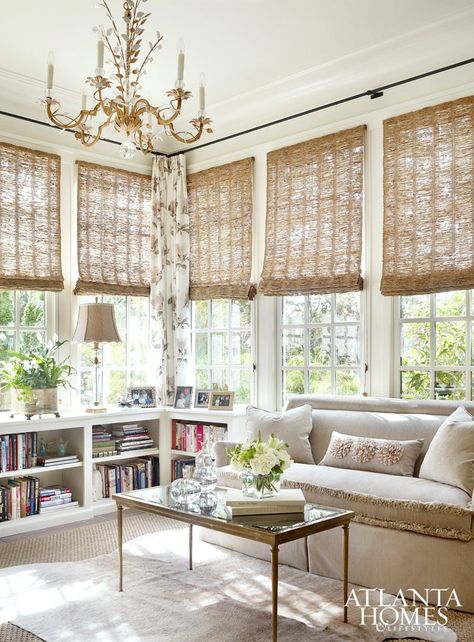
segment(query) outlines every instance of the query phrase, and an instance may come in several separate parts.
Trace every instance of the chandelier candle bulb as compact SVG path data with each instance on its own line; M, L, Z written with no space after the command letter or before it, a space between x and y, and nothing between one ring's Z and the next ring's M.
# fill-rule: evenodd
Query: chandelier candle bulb
M199 96L200 102L200 111L203 112L205 111L205 88L206 90L205 75L201 73L200 80Z
M47 68L47 83L48 95L52 90L53 86L54 74L54 54L51 50L48 55Z
M97 42L97 69L101 70L102 72L104 65L104 40L100 37ZM99 74L102 75L104 74Z
M179 82L183 80L184 76L184 65L185 59L184 46L184 42L182 38L180 38L178 44L178 51L179 49L178 58L178 64L177 79Z
M87 95L84 93L82 93L82 104L81 109L84 111L88 110L87 109Z

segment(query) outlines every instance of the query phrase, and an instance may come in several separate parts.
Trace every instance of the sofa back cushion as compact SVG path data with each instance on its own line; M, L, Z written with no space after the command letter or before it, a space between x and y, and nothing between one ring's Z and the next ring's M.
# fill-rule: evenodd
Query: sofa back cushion
M423 443L421 439L413 440L375 439L371 437L356 437L334 431L331 437L330 443L323 459L319 461L320 465L364 471L406 476L413 476L415 465L420 453Z

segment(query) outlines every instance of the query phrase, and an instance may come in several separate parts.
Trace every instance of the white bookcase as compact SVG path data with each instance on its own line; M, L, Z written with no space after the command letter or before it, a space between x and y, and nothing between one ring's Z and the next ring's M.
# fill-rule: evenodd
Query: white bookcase
M116 510L114 501L108 498L93 502L92 473L95 463L119 462L149 455L160 455L160 484L168 484L171 478L171 460L175 454L171 449L172 419L183 421L226 424L229 440L243 440L245 435L245 408L228 411L210 411L203 409L180 409L168 408L113 410L98 414L88 414L80 411L64 414L59 418L50 417L34 418L29 421L19 418L10 419L6 416L0 420L0 435L33 432L38 432L38 442L40 438L48 443L61 439L68 442L67 452L78 455L81 462L67 465L60 465L46 468L39 466L32 468L0 473L0 484L5 483L6 479L30 475L39 477L41 486L60 484L71 487L74 499L79 501L78 507L50 512L0 523L0 538L11 535L91 518L96 515ZM97 425L123 424L140 423L148 428L155 444L154 448L97 458L92 458L92 426ZM185 453L175 451L181 455Z

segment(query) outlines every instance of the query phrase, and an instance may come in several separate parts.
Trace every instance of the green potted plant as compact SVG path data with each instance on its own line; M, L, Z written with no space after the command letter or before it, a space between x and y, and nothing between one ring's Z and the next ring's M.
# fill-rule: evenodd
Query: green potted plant
M38 350L22 353L6 349L0 362L0 388L12 390L12 411L25 414L29 420L34 414L53 414L59 418L58 403L58 387L71 386L69 378L76 370L65 361L58 362L56 358L58 349L66 342L56 342Z

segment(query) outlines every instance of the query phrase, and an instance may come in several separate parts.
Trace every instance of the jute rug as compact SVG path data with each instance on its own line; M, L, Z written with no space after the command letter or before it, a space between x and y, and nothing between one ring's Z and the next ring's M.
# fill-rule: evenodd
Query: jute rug
M211 642L268 640L271 632L269 604L270 596L269 567L266 563L211 547L197 554L195 570L191 573L186 568L186 532L181 543L179 530L169 535L168 544L158 534L129 544L125 566L125 594L116 593L117 571L115 554L81 564L37 564L42 561L54 562L85 559L113 551L116 546L115 522L103 522L7 544L0 542L0 565L6 567L21 563L34 565L1 572L4 585L2 598L16 588L13 609L23 604L20 615L11 611L7 617L22 626L0 625L0 642L29 642L65 640L72 642L110 640L128 642L146 640L157 642L161 640ZM329 642L347 640L380 640L384 637L362 637L367 633L351 625L345 627L340 622L340 583L317 577L317 590L315 594L315 577L281 566L280 642L302 642L319 639ZM175 522L147 514L127 514L124 523L126 540L144 533L177 528ZM457 630L459 642L473 642L474 617L452 612L448 625ZM107 638L94 629L94 623L106 622ZM351 613L350 620L358 622L358 613ZM27 633L24 628L36 631L40 637ZM287 605L293 597L296 601L288 611ZM340 628L331 631L332 621ZM223 584L228 587L227 593L220 590ZM209 546L196 542L200 548Z

